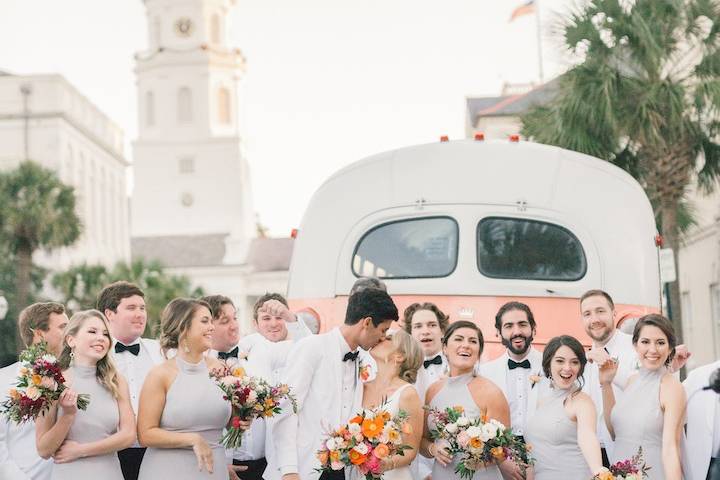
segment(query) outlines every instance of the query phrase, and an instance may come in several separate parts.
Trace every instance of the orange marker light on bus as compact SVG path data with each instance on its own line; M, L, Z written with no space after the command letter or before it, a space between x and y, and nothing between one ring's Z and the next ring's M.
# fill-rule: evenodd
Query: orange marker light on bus
M446 135L444 135L440 137L440 142L447 142L449 141L449 137Z
M520 141L520 137L519 134L511 134L509 138L510 142L516 143Z
M474 139L477 141L483 141L485 140L485 136L484 133L480 132L479 132L475 134Z

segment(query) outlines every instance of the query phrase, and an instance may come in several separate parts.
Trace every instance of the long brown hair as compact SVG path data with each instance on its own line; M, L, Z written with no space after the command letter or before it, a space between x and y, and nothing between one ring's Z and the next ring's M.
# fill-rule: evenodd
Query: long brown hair
M167 350L179 348L180 338L187 332L191 325L193 317L198 308L203 307L207 308L210 313L212 310L209 304L202 300L183 298L175 298L165 307L161 315L159 341L163 354L167 358Z
M106 329L110 347L112 346L112 340L109 334L109 326L107 320L103 314L97 310L92 310L78 311L71 317L63 335L63 348L58 361L59 364L62 369L68 369L72 361L72 350L68 344L67 340L68 336L75 337L87 320L91 318L96 318L102 321L105 329ZM111 356L108 349L104 357L99 360L96 365L96 377L99 383L105 387L112 395L116 400L120 395L119 376L117 369Z

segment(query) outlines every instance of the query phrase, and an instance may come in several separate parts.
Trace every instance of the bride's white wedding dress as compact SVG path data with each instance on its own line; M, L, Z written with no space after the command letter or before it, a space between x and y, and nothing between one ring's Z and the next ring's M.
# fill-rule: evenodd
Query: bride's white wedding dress
M387 399L383 409L394 417L398 412L400 399L403 389L410 387L414 387L410 383L399 388ZM413 480L413 476L411 472L410 466L405 466L384 472L382 476L383 480ZM359 480L364 479L364 475L360 473L357 469L353 468L351 478L353 480Z

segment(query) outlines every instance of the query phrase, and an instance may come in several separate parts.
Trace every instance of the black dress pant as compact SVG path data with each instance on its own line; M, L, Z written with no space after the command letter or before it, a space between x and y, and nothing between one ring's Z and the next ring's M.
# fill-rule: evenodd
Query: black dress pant
M233 465L239 465L248 467L248 469L241 472L237 472L237 474L241 480L261 480L264 478L262 476L264 472L267 465L267 462L265 458L254 460L250 460L242 461L233 459Z
M137 480L139 473L141 463L146 450L145 448L129 448L117 452L123 476L125 480Z
M603 466L607 468L611 467L610 466L609 458L607 454L607 452L605 448L601 448L602 462Z
M344 469L340 469L342 470L337 470L323 471L318 480L345 480L345 476Z
M711 460L706 478L706 480L720 480L720 457L713 457Z

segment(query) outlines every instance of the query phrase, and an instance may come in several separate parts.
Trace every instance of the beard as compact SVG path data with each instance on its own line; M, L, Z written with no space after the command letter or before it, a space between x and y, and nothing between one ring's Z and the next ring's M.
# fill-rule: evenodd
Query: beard
M530 347L532 342L534 338L533 335L527 336L521 335L517 335L508 339L501 337L501 341L503 345L515 355L522 355L526 353ZM524 339L524 343L522 347L518 349L512 343L512 341L519 338Z

